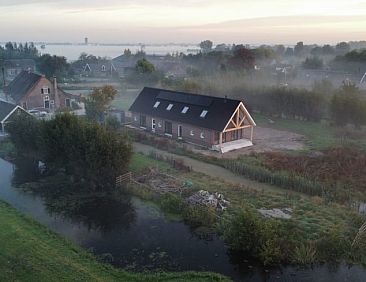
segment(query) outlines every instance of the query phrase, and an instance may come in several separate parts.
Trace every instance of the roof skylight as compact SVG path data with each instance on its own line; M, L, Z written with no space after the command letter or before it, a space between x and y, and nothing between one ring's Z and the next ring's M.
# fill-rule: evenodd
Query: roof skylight
M203 110L200 115L201 118L205 118L208 112L207 110Z
M190 108L186 106L182 109L181 113L186 114L189 109Z

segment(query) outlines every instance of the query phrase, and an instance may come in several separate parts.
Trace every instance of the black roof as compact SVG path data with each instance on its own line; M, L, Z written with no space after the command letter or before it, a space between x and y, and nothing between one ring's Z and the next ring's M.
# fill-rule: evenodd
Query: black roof
M5 89L6 93L14 99L14 101L18 103L27 93L41 78L42 76L38 74L26 71L22 71Z
M241 101L225 98L186 93L154 88L145 87L141 92L132 105L129 110L130 111L179 122L193 125L198 127L211 129L219 131L223 131L228 122ZM204 118L200 117L203 110L208 111ZM183 107L189 107L187 113L182 113ZM169 112L167 109L168 104L173 104L173 106ZM154 108L155 103L159 101L160 103L158 107Z
M18 106L4 101L0 100L0 121L1 121L16 107Z

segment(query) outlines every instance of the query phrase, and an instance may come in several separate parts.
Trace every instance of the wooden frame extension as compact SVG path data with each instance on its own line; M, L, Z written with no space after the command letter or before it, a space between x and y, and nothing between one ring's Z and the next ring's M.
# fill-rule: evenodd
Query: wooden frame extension
M222 137L223 133L229 132L237 130L241 130L246 128L250 128L251 130L250 140L252 143L253 139L253 134L254 126L256 126L256 124L242 102L240 102L240 103L236 109L227 123L223 131L221 133L220 131L219 140L219 144L222 144Z

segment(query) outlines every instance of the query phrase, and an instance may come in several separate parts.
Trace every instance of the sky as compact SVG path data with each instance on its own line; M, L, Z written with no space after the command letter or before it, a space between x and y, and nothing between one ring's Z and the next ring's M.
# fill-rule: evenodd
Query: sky
M272 44L294 44L299 41L309 44L315 43L320 44L350 41L366 40L366 0L309 0L303 1L289 0L156 0L47 0L0 0L0 42L11 41L82 42L85 36L89 38L89 42L110 43L196 43L206 39L212 40L215 44L224 43Z

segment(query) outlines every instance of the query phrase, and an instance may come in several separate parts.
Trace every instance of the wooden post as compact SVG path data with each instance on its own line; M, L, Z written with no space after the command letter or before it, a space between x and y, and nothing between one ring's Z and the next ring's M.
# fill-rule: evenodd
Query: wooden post
M250 138L251 142L253 142L253 132L254 128L252 125L251 129L251 133Z
M222 142L222 132L220 132L219 135L219 143L221 146Z

